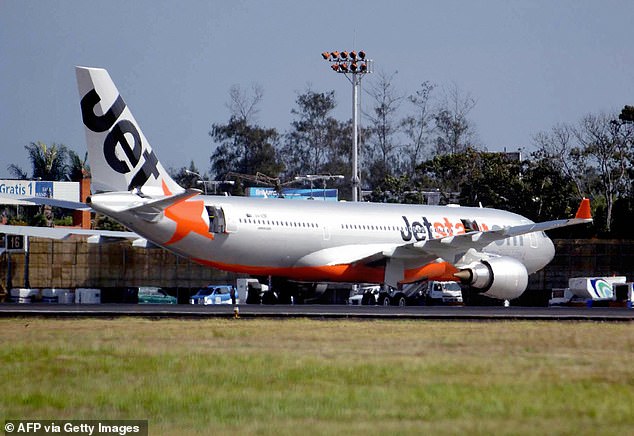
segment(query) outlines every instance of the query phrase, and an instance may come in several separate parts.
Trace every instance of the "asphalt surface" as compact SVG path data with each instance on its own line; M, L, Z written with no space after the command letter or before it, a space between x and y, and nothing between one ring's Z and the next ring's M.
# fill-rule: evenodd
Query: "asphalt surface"
M634 310L623 307L483 307L457 306L417 306L401 307L330 305L239 305L239 318L279 318L350 319L399 319L444 320L548 320L633 322L634 318ZM209 318L231 318L235 316L233 305L212 305L208 306L188 305L145 305L123 304L71 305L46 304L42 303L26 304L0 303L0 317L51 317L55 318L76 317L111 317L180 318L200 319Z

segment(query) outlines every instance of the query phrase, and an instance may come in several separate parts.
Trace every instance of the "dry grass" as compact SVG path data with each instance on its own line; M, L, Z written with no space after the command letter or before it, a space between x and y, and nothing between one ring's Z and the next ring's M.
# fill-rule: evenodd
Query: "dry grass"
M299 434L383 434L387 433L482 434L628 434L634 426L634 329L628 324L529 322L324 321L302 320L216 320L192 321L128 319L102 320L1 319L0 324L0 349L5 377L1 383L0 409L5 418L149 419L151 434Z

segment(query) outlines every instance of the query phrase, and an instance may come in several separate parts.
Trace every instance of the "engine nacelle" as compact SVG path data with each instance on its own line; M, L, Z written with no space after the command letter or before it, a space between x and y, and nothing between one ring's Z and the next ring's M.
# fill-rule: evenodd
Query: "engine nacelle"
M519 297L526 289L528 282L528 274L525 266L519 261L510 257L497 257L475 263L470 265L455 275L463 282L479 290L484 295L494 298L506 300L510 300Z

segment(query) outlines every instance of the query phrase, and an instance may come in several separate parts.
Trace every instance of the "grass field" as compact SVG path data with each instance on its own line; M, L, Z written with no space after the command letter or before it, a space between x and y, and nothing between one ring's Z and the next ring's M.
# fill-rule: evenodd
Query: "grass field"
M103 319L57 320L16 318L0 320L0 350L3 374L0 386L0 410L5 419L149 419L150 434L552 434L634 434L634 326L630 324L525 322L330 321L304 320L188 320Z

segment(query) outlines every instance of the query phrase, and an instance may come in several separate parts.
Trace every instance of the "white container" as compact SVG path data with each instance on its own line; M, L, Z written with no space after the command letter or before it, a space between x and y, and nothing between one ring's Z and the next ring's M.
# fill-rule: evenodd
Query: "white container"
M578 297L594 300L608 300L613 298L612 284L617 283L625 283L627 277L621 276L615 277L585 277L569 278L569 288L571 293Z
M24 304L31 303L39 297L40 293L39 289L23 288L12 288L10 291L10 301L12 302Z
M75 294L73 291L67 290L62 290L64 291L60 293L58 301L59 304L74 304L75 300Z
M42 290L42 302L46 303L50 303L54 304L62 302L62 298L68 291L68 289L50 288L46 288Z
M77 288L75 291L75 304L101 304L101 290L94 288Z

